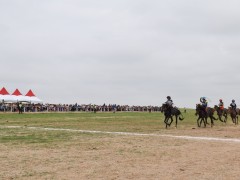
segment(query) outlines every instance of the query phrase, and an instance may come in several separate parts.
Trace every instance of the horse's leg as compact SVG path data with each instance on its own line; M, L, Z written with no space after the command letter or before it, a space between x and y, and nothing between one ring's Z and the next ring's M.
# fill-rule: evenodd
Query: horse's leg
M214 120L216 120L216 119L212 114L211 119L211 128L214 124Z
M199 121L200 117L198 117L197 122L197 126L200 127Z
M224 120L222 120L222 115L218 114L219 120L222 122L224 122Z
M168 123L167 124L168 118L166 115L165 118L164 122L166 126L165 128L167 129Z
M211 123L211 128L212 128L214 124L213 119L214 118L210 117Z
M171 116L170 115L171 122L169 123L169 127L170 127L173 121L173 117Z
M198 127L202 127L201 126L203 120L203 117L199 116L197 120L197 123Z
M228 118L228 114L226 112L226 116L224 117L226 117L225 122L226 123Z
M178 116L174 116L176 117L176 126L175 126L177 129L178 117Z
M203 117L202 119L204 124L204 128L206 128L207 123L208 125L207 121L207 117Z
M207 125L209 125L208 121L207 120L207 116L205 119Z
M204 128L206 128L206 124L207 118L203 118L204 126Z
M165 116L164 123L167 124L167 116Z
M226 124L227 119L227 115L225 114L223 114L224 120L222 121Z
M238 119L237 114L234 119L235 119L235 125L237 125L238 121L237 123Z
M232 115L231 113L231 118L233 123L235 124L234 119L233 113Z

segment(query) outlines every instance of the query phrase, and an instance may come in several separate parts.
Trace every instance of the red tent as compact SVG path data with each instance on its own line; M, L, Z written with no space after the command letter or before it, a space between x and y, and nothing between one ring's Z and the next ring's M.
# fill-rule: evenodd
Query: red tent
M12 97L5 88L6 87L3 87L0 92L0 101L11 102L12 102Z
M22 95L18 89L17 89L11 94L17 96L21 96Z
M35 97L35 95L32 91L31 88L25 96L34 97Z
M6 87L3 87L0 92L1 95L9 95L8 91L4 88Z
M7 90L3 87L0 92L0 101L9 102L27 102L36 103L40 103L44 102L37 97L35 95L32 91L33 90L29 90L27 94L25 96L17 89L10 95Z
M35 95L32 91L31 89L30 89L25 96L25 97L29 99L27 100L33 103L41 103L44 102L37 97Z
M17 102L26 101L27 103L28 99L27 100L17 88L12 94L12 97L13 101Z

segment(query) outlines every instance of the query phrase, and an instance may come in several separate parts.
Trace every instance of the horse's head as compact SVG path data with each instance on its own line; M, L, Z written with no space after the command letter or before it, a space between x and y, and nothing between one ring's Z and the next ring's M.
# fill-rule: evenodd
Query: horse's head
M196 104L196 111L195 115L203 113L207 112L204 110L206 110L204 106L201 104Z
M196 104L196 111L195 115L197 116L199 114L200 108L200 104Z
M202 107L202 105L200 104L196 104L196 110L200 110Z

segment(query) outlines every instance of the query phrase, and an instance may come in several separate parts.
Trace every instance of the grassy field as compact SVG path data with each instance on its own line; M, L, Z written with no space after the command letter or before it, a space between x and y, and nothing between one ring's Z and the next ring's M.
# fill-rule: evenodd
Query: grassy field
M4 128L2 127L9 126L35 127L54 128L74 129L79 130L101 131L120 132L128 132L149 133L153 133L157 132L166 131L164 121L164 115L159 112L154 112L150 113L146 112L121 112L113 113L109 112L103 113L82 112L80 113L26 113L22 114L12 113L0 113L0 123L1 129L0 136L0 142L26 141L27 142L49 142L61 139L65 140L69 135L62 135L68 133L64 132L43 132L41 133L49 135L47 137L41 138L40 131L35 131L29 134L27 132L23 133L18 133L18 131L28 131L30 130L16 129L12 129ZM196 128L196 121L195 110L189 108L186 113L182 113L184 117L183 121L178 120L178 130L189 128ZM219 121L215 121L215 125L220 126L226 125ZM171 129L175 128L175 119L170 128ZM228 120L228 124L231 124L230 120Z
M13 113L0 113L0 126L12 126L33 127L56 128L74 129L87 130L121 132L131 132L152 133L160 131L165 130L165 125L163 122L164 117L162 113L158 112L153 113L141 112L124 112L110 113L112 112L104 113L89 113L84 112L80 113L27 113L21 114ZM59 139L66 139L67 136L61 137L62 132L55 132L50 136L47 137L50 139L41 138L39 132L34 132L33 134L23 133L18 134L17 131L21 131L21 129L11 129L1 128L1 133L0 142L15 141L38 142L51 142L54 138ZM188 110L187 113L183 113L185 119L178 122L178 129L196 126L196 118L194 114L194 110ZM172 129L175 125L175 120L171 127ZM47 132L48 135L51 132Z

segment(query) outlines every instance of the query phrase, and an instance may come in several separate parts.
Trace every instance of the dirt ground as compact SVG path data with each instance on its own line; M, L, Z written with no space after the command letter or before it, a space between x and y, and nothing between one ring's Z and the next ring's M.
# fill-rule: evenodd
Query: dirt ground
M143 180L147 179L182 180L206 179L235 180L240 179L239 175L240 169L240 142L234 142L215 141L197 140L189 140L166 137L117 135L83 136L79 134L72 140L68 142L58 143L54 145L45 147L44 146L23 144L0 144L0 179L98 179L105 180L124 179L138 179ZM155 132L161 134L183 135L228 138L240 138L240 127L231 126L231 127L206 128L186 129L173 129Z

